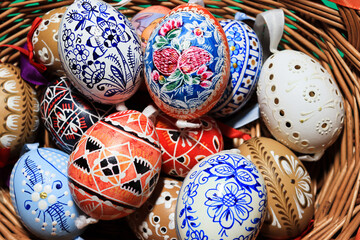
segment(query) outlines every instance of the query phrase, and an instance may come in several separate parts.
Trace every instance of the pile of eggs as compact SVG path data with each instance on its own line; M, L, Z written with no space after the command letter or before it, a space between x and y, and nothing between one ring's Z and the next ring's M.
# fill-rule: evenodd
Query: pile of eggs
M260 41L253 29L244 22L235 20L218 20L202 6L190 3L171 9L161 6L151 6L138 13L130 20L111 5L100 0L77 0L69 6L53 10L44 15L32 38L35 60L47 67L49 82L38 101L35 90L20 77L20 69L9 64L0 64L0 78L3 90L0 96L8 113L2 120L3 132L0 139L0 147L9 149L12 157L18 159L11 173L10 190L14 207L25 227L40 239L73 239L83 233L91 221L125 219L136 236L141 239L254 239L259 235L273 239L286 239L298 237L308 226L313 216L315 199L310 176L301 160L319 160L324 152L337 138L341 132L344 120L344 105L340 90L328 72L313 58L294 50L279 51L264 60ZM273 138L255 137L245 141L236 149L227 149L219 122L238 113L256 96L261 117ZM55 143L52 148L33 146L19 155L20 149L24 144L33 142L40 123ZM127 110L126 103L137 107ZM141 97L146 94L150 97L143 102Z

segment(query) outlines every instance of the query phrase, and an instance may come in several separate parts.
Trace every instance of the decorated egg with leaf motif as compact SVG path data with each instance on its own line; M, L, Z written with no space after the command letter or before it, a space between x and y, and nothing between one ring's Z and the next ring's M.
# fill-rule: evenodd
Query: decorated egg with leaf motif
M160 175L161 161L161 153L158 136L155 130L155 127L149 118L140 112L133 110L128 110L114 113L97 122L86 131L78 142L70 156L68 167L68 172L70 188L72 194L79 207L86 213L95 219L110 220L121 218L126 216L138 209L149 197L153 191Z
M162 111L171 116L178 119L188 120L200 117L208 112L217 102L224 92L229 79L230 67L230 61L229 50L225 34L219 23L213 15L204 8L196 4L183 4L173 9L166 17L165 16L153 31L149 39L145 52L145 82L151 96L155 103Z
M109 4L99 0L87 1L89 0L77 0L68 7L62 19L59 31L59 40L58 45L60 58L67 76L75 87L84 95L90 99L105 104L118 104L123 102L130 98L136 91L140 85L141 81L140 75L143 65L143 54L141 49L140 40L129 20L121 13Z
M10 193L12 202L17 214L26 228L38 238L36 239L53 240L59 240L64 239L71 240L83 233L86 228L79 229L76 225L76 221L82 217L86 217L84 213L77 207L70 193L67 176L67 164L69 159L69 155L56 149L50 148L37 148L29 151L23 154L16 163L12 170L10 181Z
M200 125L199 127L193 128L177 128L175 119L161 112L157 117L156 130L158 134L162 152L162 166L161 171L166 174L176 177L180 177L184 178L192 168L195 165L204 158L208 156L223 150L224 144L222 134L216 122L212 117L205 115L193 120L189 120L189 122Z
M66 77L61 77L49 84L45 90L40 106L41 115L44 125L54 139L56 144L64 151L70 154L74 145L81 137L86 130L103 117L115 111L113 105L106 105L95 102L91 102L81 94L74 88Z

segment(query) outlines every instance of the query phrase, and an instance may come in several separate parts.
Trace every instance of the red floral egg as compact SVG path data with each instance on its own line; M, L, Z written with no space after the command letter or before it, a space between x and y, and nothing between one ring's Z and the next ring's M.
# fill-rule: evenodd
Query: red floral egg
M217 125L216 121L212 118L206 115L193 120L189 120L190 123L200 124L200 127L196 128L185 128L179 129L175 124L177 119L173 118L162 113L160 113L157 119L156 128L158 134L162 152L162 172L174 176L181 177L185 177L192 167L196 165L199 161L208 156L223 150L224 143L221 132Z
M112 114L97 122L85 132L70 156L68 167L69 183L70 189L76 203L85 213L96 219L109 220L121 218L133 212L140 207L148 198L154 189L159 177L161 165L161 152L158 137L154 126L150 119L140 112L133 110L129 110Z

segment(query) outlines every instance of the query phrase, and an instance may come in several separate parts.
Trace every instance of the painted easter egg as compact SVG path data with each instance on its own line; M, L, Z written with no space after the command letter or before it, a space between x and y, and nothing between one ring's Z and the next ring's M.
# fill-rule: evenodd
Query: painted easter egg
M34 56L35 61L44 65L47 67L47 73L54 75L61 76L65 75L62 65L60 61L58 49L58 34L61 20L66 10L66 7L60 7L49 11L42 16L42 21L33 33L32 40Z
M59 40L58 45L60 58L67 76L75 87L84 95L92 100L106 104L116 104L121 103L130 98L137 90L141 82L140 74L143 66L143 57L139 39L128 19L116 9L107 3L100 0L89 1L87 0L77 0L68 7L62 19L59 31Z
M1 105L0 132L1 132L0 139L0 148L10 148L11 156L18 157L20 151L24 144L33 142L36 136L39 124L39 104L35 90L25 81L20 77L20 69L12 64L0 63L0 101Z
M226 150L212 155L204 159L192 168L184 180L179 194L176 209L176 226L178 235L178 239L219 239L230 240L237 239L256 239L264 219L267 201L267 197L265 183L261 174L252 162L234 150Z
M267 188L268 199L267 214L263 225L260 234L271 239L293 239L301 234L308 226L314 214L314 198L310 175L302 163L293 152L282 144L270 138L260 137L250 139L246 141L238 147L243 155L252 161L257 167L264 178Z
M239 111L248 101L255 92L256 86L261 69L262 63L262 48L259 40L254 30L245 23L241 21L231 20L222 20L220 23L224 30L228 41L230 52L230 77L227 88L220 99L211 111L211 115L218 117L226 117Z
M208 156L223 150L224 144L222 134L214 119L205 115L190 121L192 123L200 125L196 128L178 128L175 124L177 120L161 112L157 117L156 130L158 134L162 152L162 166L161 170L163 173L178 177L184 178L188 173L199 161Z
M17 214L20 218L26 228L37 237L40 239L73 239L81 234L86 228L80 229L77 228L75 222L80 216L84 216L84 214L76 205L73 200L68 186L67 171L67 164L69 159L69 155L56 149L50 148L38 148L29 151L23 154L12 169L10 184L10 193L12 202Z
M71 192L78 206L86 213L95 219L109 220L121 218L133 212L140 207L149 197L154 189L159 177L161 165L161 152L158 137L153 124L150 119L140 112L132 110L114 113L97 122L84 133L71 154L68 167L68 172Z
M344 119L344 104L341 92L335 81L325 68L320 65L315 59L301 52L293 50L283 50L275 53L268 58L265 62L260 75L257 88L257 93L260 111L261 116L266 126L274 137L279 141L293 150L305 154L314 154L309 155L299 156L300 160L316 161L322 156L324 152L337 138L340 134L343 127Z
M141 44L143 48L144 49L145 49L147 42L148 38L142 37L143 32L151 25L154 25L153 22L155 21L155 26L158 21L171 11L172 10L167 7L159 5L153 5L148 7L147 7L140 11L136 14L134 16L130 21L141 40ZM148 28L147 33L149 30Z
M70 154L74 145L81 137L86 130L103 117L114 111L114 107L111 105L106 105L94 102L91 102L81 94L74 88L66 77L61 77L48 85L44 92L40 107L41 116L45 127L51 134L56 144L64 151Z
M162 111L171 116L178 119L188 120L200 117L208 112L213 107L223 94L228 83L230 70L230 61L229 50L225 34L219 23L213 15L204 8L195 4L183 4L173 9L166 17L165 16L153 31L149 39L145 52L145 82L148 88L150 94L155 103Z
M160 177L152 196L143 205L143 206L130 215L128 215L126 219L130 227L139 239L144 240L148 239L155 240L177 240L177 235L175 227L175 211L178 194L181 188L182 182L168 177Z

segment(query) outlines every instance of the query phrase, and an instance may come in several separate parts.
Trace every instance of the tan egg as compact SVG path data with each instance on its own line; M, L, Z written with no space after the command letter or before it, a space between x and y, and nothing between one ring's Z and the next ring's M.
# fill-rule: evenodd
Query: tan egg
M24 144L34 141L39 123L39 104L35 90L25 81L20 77L20 69L10 64L0 63L0 110L1 114L0 121L0 148L10 148L11 153L11 157L17 157Z
M148 201L143 204L144 205L126 218L130 227L139 239L145 240L177 240L177 236L175 226L175 211L178 194L181 188L182 182L168 177L160 177L155 189Z
M61 19L66 10L66 7L62 7L51 10L43 15L42 21L35 31L32 37L32 42L34 49L34 57L36 62L44 64L47 68L47 72L54 75L59 76L63 76L64 72L59 58L58 47L58 30L60 25Z
M302 163L293 152L282 144L270 138L260 137L250 139L246 141L238 147L242 155L250 159L257 167L263 176L265 181L268 196L267 215L259 234L272 239L289 239L299 236L305 230L312 218L314 213L314 198L310 176L306 169Z

